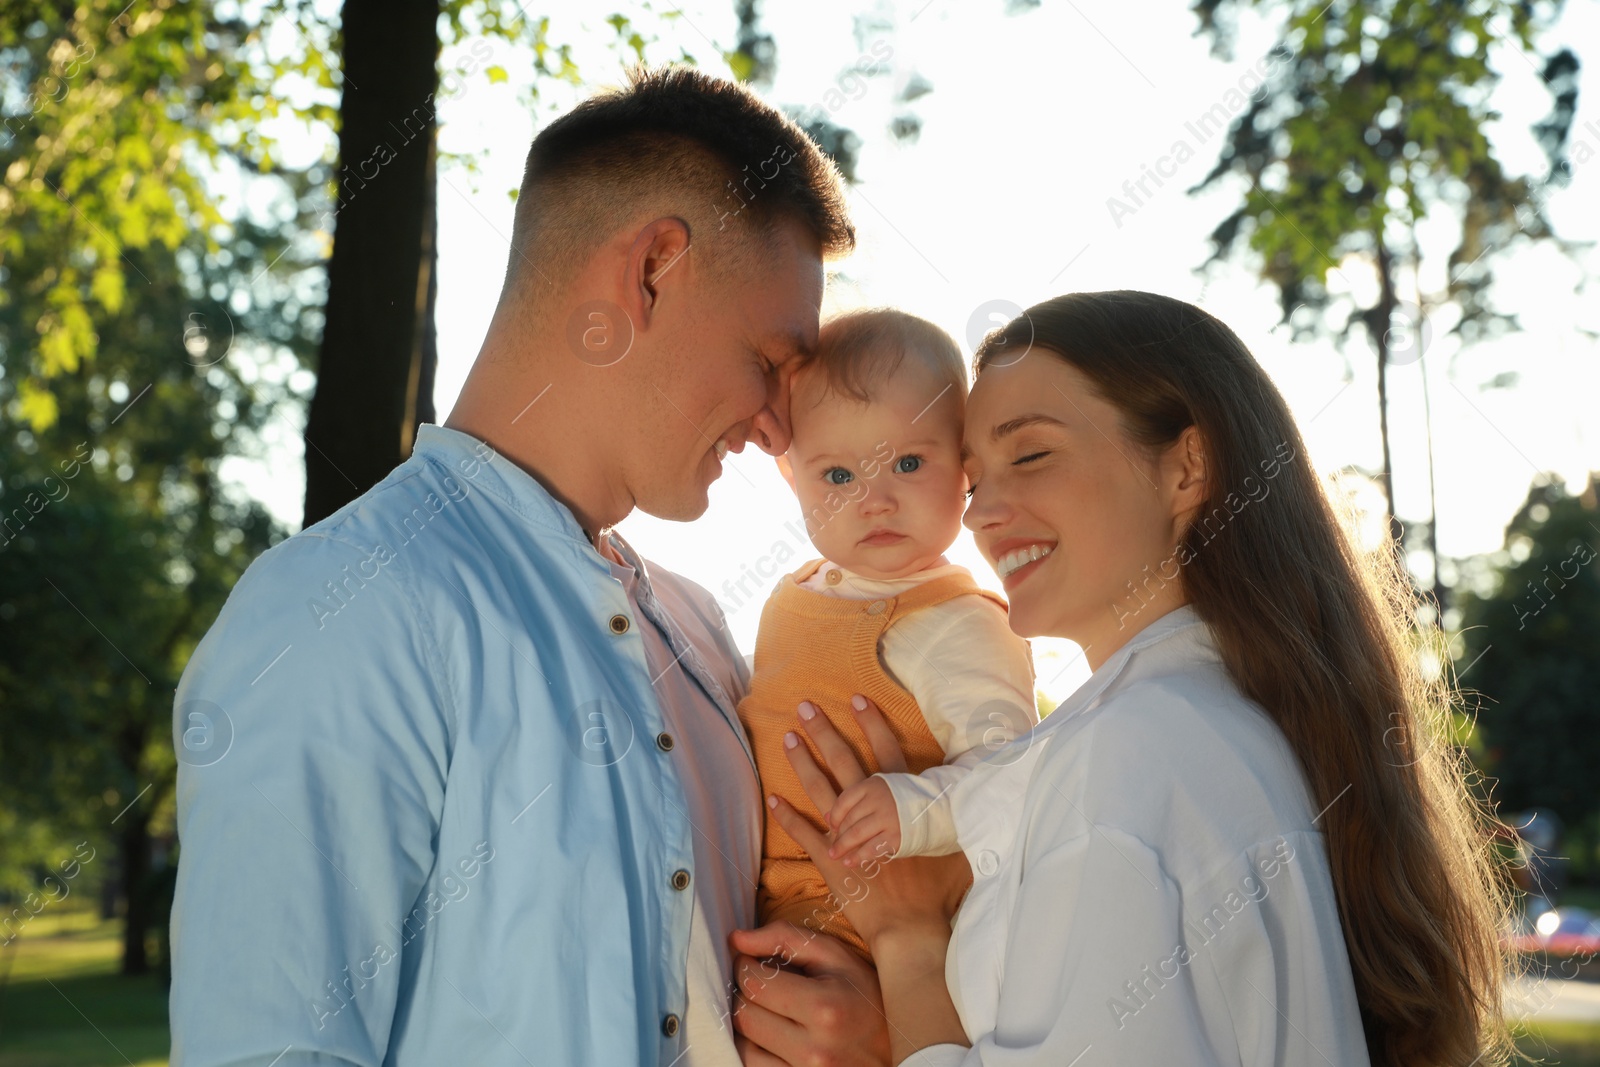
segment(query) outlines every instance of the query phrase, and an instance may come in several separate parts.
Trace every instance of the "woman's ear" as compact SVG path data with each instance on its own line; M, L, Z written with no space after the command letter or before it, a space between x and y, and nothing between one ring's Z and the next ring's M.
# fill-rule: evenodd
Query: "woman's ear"
M1164 459L1164 479L1170 488L1173 518L1186 518L1202 505L1209 491L1207 451L1204 439L1196 426L1191 425L1183 431L1177 441L1170 446Z

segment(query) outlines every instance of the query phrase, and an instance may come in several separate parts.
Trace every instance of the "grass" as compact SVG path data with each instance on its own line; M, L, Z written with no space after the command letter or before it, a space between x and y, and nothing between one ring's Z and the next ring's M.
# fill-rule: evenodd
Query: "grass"
M1517 1040L1518 1049L1533 1060L1557 1067L1600 1067L1600 1024L1572 1022L1547 1022L1536 1027L1529 1027Z
M155 977L125 978L116 973L120 950L120 923L101 920L89 911L42 912L9 949L0 950L0 976L9 975L0 989L0 1067L166 1067L169 1047L165 991ZM1548 1022L1524 1029L1517 1046L1534 1061L1557 1067L1600 1067L1600 1023Z
M0 949L0 973L6 980L0 988L0 1067L165 1067L168 1061L167 993L155 977L125 978L116 973L121 949L119 921L102 921L92 911L42 911L7 949Z

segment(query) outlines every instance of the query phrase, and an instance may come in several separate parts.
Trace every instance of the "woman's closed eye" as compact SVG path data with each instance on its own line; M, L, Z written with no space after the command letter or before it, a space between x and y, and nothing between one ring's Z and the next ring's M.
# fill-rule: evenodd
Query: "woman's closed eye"
M1012 466L1020 466L1045 457L1050 454L1048 450L1041 450L1025 454L1012 461ZM969 485L964 495L969 499L973 496L977 487L977 482L969 477Z
M973 469L976 465L963 462L963 472L966 478L968 486L963 494L968 500L974 495L978 482Z

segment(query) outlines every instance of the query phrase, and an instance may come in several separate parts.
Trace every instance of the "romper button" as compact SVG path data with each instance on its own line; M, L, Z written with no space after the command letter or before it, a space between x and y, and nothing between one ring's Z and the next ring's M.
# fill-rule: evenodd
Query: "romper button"
M680 1018L675 1014L667 1014L662 1021L662 1032L669 1038L677 1035L680 1028Z
M980 874L987 876L994 875L998 869L999 863L996 853L986 849L980 852L978 857L977 868Z
M880 614L886 609L886 603L882 600L874 600L868 606L868 613L875 615Z
M842 578L842 572L837 568L832 568L826 572L825 581L830 585L838 584Z
M656 740L659 749L664 752L671 751L675 743L671 734L666 732L663 732L657 735Z
M626 615L618 614L611 617L609 624L612 633L618 635L624 634L630 629L630 621Z
M684 890L689 886L691 878L689 872L683 869L679 869L673 873L671 883L674 889L680 891Z

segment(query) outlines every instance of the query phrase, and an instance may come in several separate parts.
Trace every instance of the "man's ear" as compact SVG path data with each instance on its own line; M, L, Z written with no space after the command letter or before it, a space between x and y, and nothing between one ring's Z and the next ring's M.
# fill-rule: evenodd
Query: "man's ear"
M663 217L652 221L640 229L628 251L624 287L630 306L625 309L640 329L647 329L661 302L665 279L683 280L689 275L690 265L681 262L690 250L691 240L687 223L676 217Z
M787 452L776 457L776 463L781 475L792 490L797 492L795 478L791 462Z

